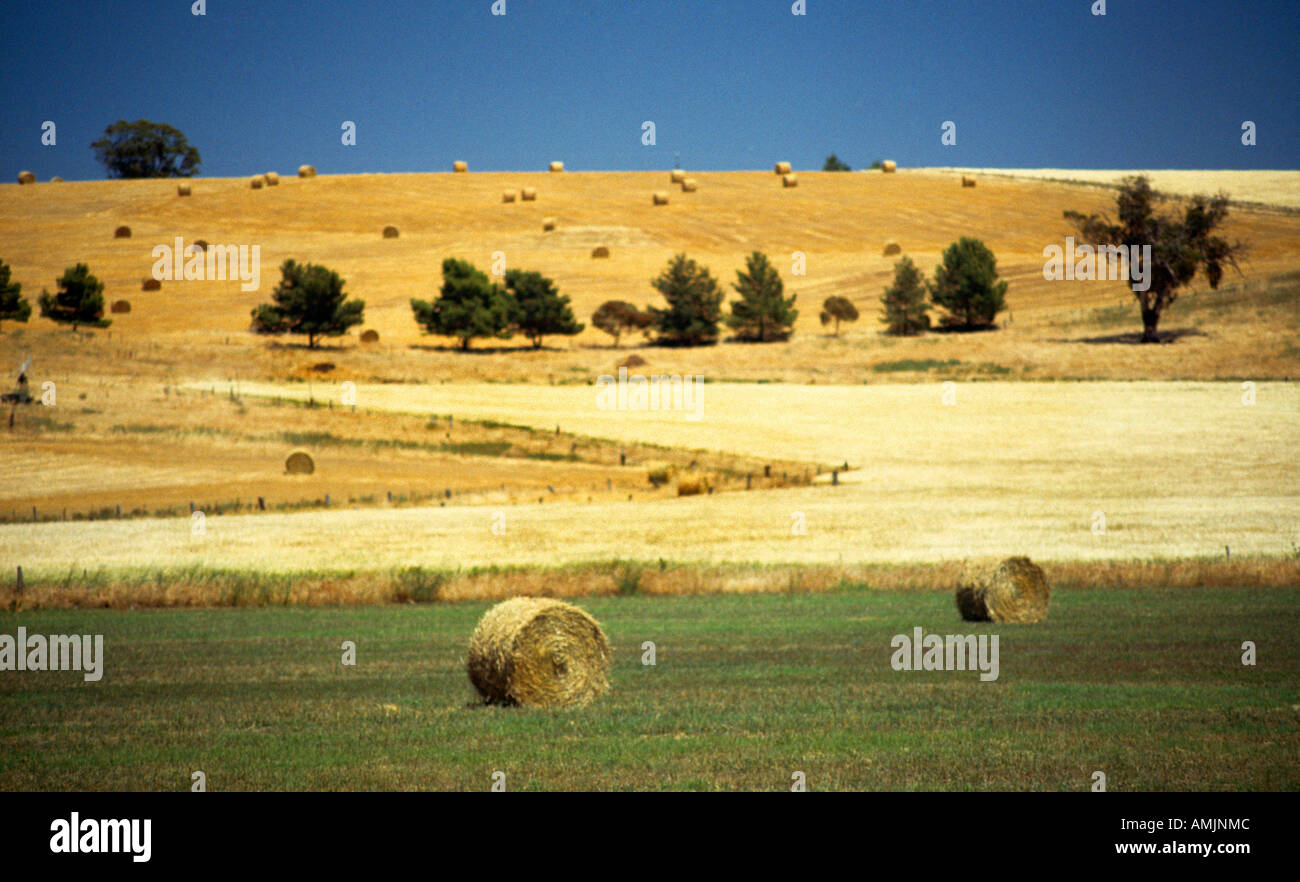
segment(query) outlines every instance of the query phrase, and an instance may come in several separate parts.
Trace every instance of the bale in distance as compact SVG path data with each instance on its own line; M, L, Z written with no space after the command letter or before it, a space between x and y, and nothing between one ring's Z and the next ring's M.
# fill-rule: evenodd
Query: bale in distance
M264 180L263 176L259 175L250 179L250 185L251 189L262 189L264 185Z
M278 173L272 171L264 173L263 177L267 186L278 186L279 180Z
M367 329L360 334L360 341L363 343L377 343L379 340L379 336L377 331L373 329Z
M787 173L782 178L782 183L784 188L792 188L798 186L798 182L797 175L793 173Z
M161 281L151 277L143 278L141 289L144 291L157 291L161 289Z
M648 467L648 482L655 487L663 486L671 481L677 475L677 470L675 466L664 464L653 464Z
M552 217L547 217L542 219L542 225L543 231L553 231L556 226L556 220Z
M610 256L609 247L602 245L593 249L591 256L593 259L602 258L607 258Z
M114 238L130 238L132 234L130 227L125 225L121 225L116 228L114 232Z
M681 190L684 192L695 192L697 188L697 181L692 178L685 178L681 184Z
M285 462L285 471L289 474L313 474L315 469L314 461L310 455L306 452L301 450L296 450L289 455Z
M197 239L192 245L201 251L206 252L209 247L209 243L202 239Z
M460 160L453 161L453 173L466 173L468 170L467 162Z
M1043 570L1026 557L1010 557L998 563L988 562L967 563L958 579L955 601L964 620L971 621L988 621L1004 623L1030 623L1042 621L1047 615L1050 596L1050 590Z
M131 313L131 305L129 301L123 299L115 301L111 304L110 311L115 314L120 313Z
M969 187L972 188L976 186L976 181L974 177L966 175L962 175L961 183L963 188Z
M675 169L670 172L670 182L680 184L685 180L685 171L680 169Z
M60 176L53 176L50 180L51 183L64 182L64 178Z
M512 203L516 201L516 192L511 190L503 191L502 198L502 203Z
M883 173L895 173L897 168L895 160L884 160L882 163L881 169Z
M696 475L692 476L685 476L679 479L677 487L677 497L707 494L711 488L710 480L707 475Z
M638 354L633 353L618 363L615 368L632 368L642 366L647 363L646 359Z
M383 228L382 235L384 239L395 238L399 238L399 231L395 226L389 225Z
M774 169L775 174L782 175L790 174L792 170L790 163L782 161L775 164Z
M552 161L549 165L549 171L556 173L564 171L564 164L560 161Z
M297 173L299 178L314 178L317 173L315 168L310 165L301 165L299 168Z
M537 196L537 192L536 188L530 187L524 187L520 192L521 201L535 201Z
M35 174L30 171L23 170L18 173L17 181L20 185L31 184L37 183Z
M889 256L899 254L901 253L901 246L896 240L889 240L885 245L883 251L883 256Z
M654 191L652 198L652 205L667 205L669 200L669 194L665 191Z
M177 193L178 197L187 197L191 195L191 185L182 183L177 186Z
M483 615L469 641L467 669L471 683L486 704L559 707L584 705L610 690L607 676L612 656L608 641L598 622L582 609L564 602L548 598L516 597L495 605Z

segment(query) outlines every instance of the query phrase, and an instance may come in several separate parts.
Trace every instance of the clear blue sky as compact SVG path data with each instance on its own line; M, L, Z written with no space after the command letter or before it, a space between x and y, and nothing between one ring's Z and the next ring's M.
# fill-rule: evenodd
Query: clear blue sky
M904 165L1113 168L1297 168L1300 154L1300 1L1284 0L1108 0L1106 17L1090 15L1091 0L806 0L807 16L792 16L789 0L507 0L505 17L490 14L491 0L303 0L207 0L206 17L191 15L191 0L0 0L6 43L0 57L0 177L11 182L21 168L75 180L104 177L88 146L113 120L145 118L175 125L201 151L204 176L233 176L312 163L323 173L448 170L452 159L467 159L472 170L533 170L561 158L571 170L664 169L675 163L694 170L767 169L777 158L814 169L833 151L855 168L889 157ZM1257 123L1257 147L1240 145L1241 121ZM57 147L40 145L42 121L57 123ZM957 146L940 146L944 120L957 123ZM342 121L357 123L357 146L340 144ZM655 121L657 146L641 145L641 123Z

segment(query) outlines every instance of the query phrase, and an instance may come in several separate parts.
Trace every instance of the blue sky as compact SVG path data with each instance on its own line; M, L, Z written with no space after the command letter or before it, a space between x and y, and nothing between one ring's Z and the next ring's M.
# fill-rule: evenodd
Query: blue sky
M88 146L113 120L145 118L175 125L201 150L204 176L234 176L313 163L323 173L447 170L453 159L467 159L472 170L532 170L561 158L571 170L654 170L680 165L695 170L758 169L785 158L799 168L818 168L831 151L855 168L889 157L904 165L1113 168L1296 168L1300 150L1299 2L1293 0L1108 0L1105 18L1090 14L1091 0L806 0L807 15L792 16L790 0L506 0L506 16L491 15L491 0L299 0L207 0L205 17L191 15L191 0L0 0L7 41L0 62L0 177L11 182L21 169L78 180L104 177ZM1243 120L1257 123L1257 146L1241 146ZM957 123L957 146L939 143L944 120ZM44 120L57 124L57 146L40 145ZM344 120L357 123L357 146L341 145ZM640 142L645 120L656 123L656 146Z

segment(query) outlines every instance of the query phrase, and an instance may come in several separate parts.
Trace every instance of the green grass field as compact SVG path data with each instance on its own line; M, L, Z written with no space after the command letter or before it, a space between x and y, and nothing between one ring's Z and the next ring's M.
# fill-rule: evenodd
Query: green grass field
M106 671L98 684L73 673L0 672L0 790L185 790L195 769L206 772L209 789L490 789L493 771L504 770L508 789L784 790L797 770L806 773L808 789L1089 789L1094 769L1106 772L1110 790L1300 790L1300 646L1295 639L1300 589L1058 590L1048 622L1030 626L962 624L947 593L860 589L823 594L589 598L578 601L602 622L615 649L611 694L583 710L551 711L475 707L464 670L464 647L485 603L336 608L0 612L0 633L103 633ZM975 672L894 672L889 639L920 625L928 632L1000 634L1000 679L983 684ZM357 667L339 664L344 639L357 642ZM1258 665L1242 666L1243 640L1257 643ZM641 643L656 642L657 666L641 665Z

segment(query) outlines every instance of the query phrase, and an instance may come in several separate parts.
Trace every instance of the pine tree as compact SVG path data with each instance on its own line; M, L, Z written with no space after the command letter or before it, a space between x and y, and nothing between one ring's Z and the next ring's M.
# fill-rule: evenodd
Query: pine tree
M668 266L652 284L668 301L668 309L649 308L657 334L657 342L663 345L676 346L707 345L717 343L723 296L716 281L704 267L700 267L684 254L679 254L670 260Z
M895 266L895 275L893 285L886 288L880 300L884 308L880 320L887 326L886 333L905 336L919 333L930 327L929 307L926 301L926 289L922 274L909 257L904 256Z
M57 280L58 292L52 296L44 290L38 299L41 316L65 324L70 324L75 332L78 326L108 327L112 321L103 319L104 305L103 292L104 284L91 274L86 264L78 263L74 267L66 269L63 276Z
M992 327L999 312L1005 309L1006 281L997 281L996 260L993 254L981 240L963 237L946 249L929 287L932 301L948 312L940 319L943 325L967 330Z
M541 348L544 335L575 335L583 330L584 325L575 321L569 297L558 293L552 280L537 272L517 270L506 271L506 291L513 296L517 307L516 326L533 344L534 348Z
M443 282L438 299L431 302L411 298L410 303L416 320L428 333L460 338L462 350L469 350L474 337L491 337L507 339L513 335L512 327L518 315L517 305L511 295L468 262L448 257L442 264Z
M742 299L731 302L731 313L726 319L727 325L737 332L738 338L745 341L764 342L789 339L798 312L793 307L797 294L785 299L783 293L783 283L778 272L763 253L755 251L747 258L746 271L737 271L737 281L733 286Z
M308 335L308 348L315 348L318 336L342 336L350 327L363 323L364 300L346 299L343 289L346 283L337 273L324 266L313 264L299 264L288 258L281 267L282 278L272 293L274 303L260 305L252 310L252 329L255 333Z
M27 322L31 312L31 307L26 298L21 297L21 283L11 282L11 267L0 259L0 322L7 320L22 322Z

